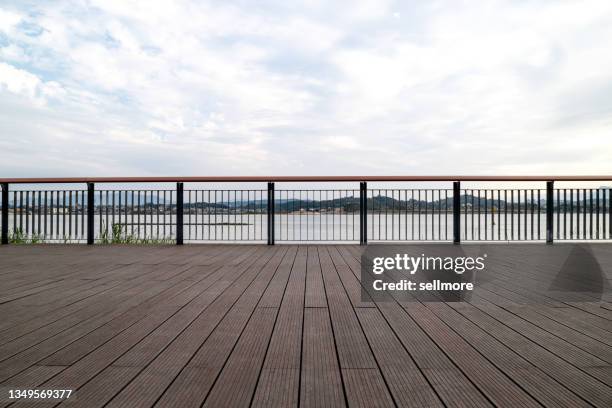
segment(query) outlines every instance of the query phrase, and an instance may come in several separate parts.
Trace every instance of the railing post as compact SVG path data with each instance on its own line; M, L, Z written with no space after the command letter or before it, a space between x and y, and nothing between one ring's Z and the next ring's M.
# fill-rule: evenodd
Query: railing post
M367 182L360 182L360 245L367 245Z
M95 213L95 199L94 201L95 193L95 183L87 183L87 245L94 245L94 236L95 230L94 221Z
M553 233L554 231L554 181L547 181L546 184L546 243L553 243L554 237Z
M461 203L460 196L461 192L460 181L455 181L457 182L453 182L453 244L460 244L461 219L460 215L461 211Z
M177 222L176 229L176 245L183 245L184 239L184 184L178 181L176 189L177 199L176 198L177 206L177 210L176 218Z
M274 245L275 241L275 233L274 229L275 225L274 221L275 217L275 193L274 189L275 187L273 182L269 182L268 185L267 208L267 222L268 235L267 233L268 240L267 245Z
M9 183L2 183L2 210L1 219L2 223L1 240L1 245L8 245L8 224L9 196Z

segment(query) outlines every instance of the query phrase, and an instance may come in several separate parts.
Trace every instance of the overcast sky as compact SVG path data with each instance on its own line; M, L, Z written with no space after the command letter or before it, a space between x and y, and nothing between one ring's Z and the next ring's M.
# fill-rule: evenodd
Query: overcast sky
M326 1L155 1L101 0L65 2L0 1L0 176L205 175L560 174L612 174L612 1Z

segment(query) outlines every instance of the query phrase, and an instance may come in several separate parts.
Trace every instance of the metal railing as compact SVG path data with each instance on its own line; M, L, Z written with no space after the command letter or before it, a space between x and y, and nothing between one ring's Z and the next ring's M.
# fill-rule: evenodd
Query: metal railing
M519 241L612 240L612 195L609 188L555 188L553 182L610 181L612 176L537 177L533 176L479 176L353 177L337 176L332 177L233 177L32 179L0 179L2 215L0 219L2 243L53 242L76 243L170 243L227 241L232 242L356 242L453 241ZM466 182L545 182L545 188L517 189L462 188L461 183ZM184 189L184 183L228 183L267 182L267 189ZM313 183L334 182L359 182L359 188L293 189L287 188L275 189L275 182ZM98 183L165 183L176 182L176 188L119 189L95 188ZM24 189L15 187L31 184L71 184L84 183L87 189ZM410 188L368 188L368 182L411 182ZM420 188L416 183L452 181L452 188Z

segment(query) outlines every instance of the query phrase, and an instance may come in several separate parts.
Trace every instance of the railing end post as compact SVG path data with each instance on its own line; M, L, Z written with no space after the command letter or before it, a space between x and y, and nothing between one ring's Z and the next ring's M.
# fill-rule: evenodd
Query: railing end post
M367 182L363 181L360 184L360 245L367 245L367 186Z
M454 181L453 184L453 244L460 244L461 240L460 238L461 220L460 214L461 210L461 202L460 198L461 190L461 185L460 181Z
M274 245L275 243L275 195L275 182L268 182L267 209L267 245Z
M88 182L87 185L87 245L94 245L94 236L95 228L94 224L95 202L95 184L92 182Z
M184 186L183 182L177 182L176 189L176 204L177 202L176 217L177 222L176 229L176 245L183 245L184 241Z
M546 243L551 245L554 241L554 180L546 181Z
M1 220L2 224L1 237L1 245L8 245L9 241L8 240L8 221L9 199L9 183L2 183L1 186L2 201Z

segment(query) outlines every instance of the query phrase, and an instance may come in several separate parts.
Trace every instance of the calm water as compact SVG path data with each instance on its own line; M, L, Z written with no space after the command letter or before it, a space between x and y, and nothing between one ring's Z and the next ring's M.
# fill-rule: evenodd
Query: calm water
M275 224L277 241L359 241L359 213L337 214L302 213L298 214L276 214ZM452 240L452 214L421 214L372 214L368 215L368 239L372 241L383 240ZM251 240L265 241L267 236L267 216L263 214L186 215L184 217L184 239L188 242ZM545 214L539 217L521 214L520 220L517 214L498 217L461 214L461 235L464 240L500 239L505 240L530 239L538 239L538 226L541 239L545 239ZM121 225L122 234L142 238L160 238L175 239L175 215L122 215L108 216L96 214L95 220L96 238L100 237L105 227L111 233L113 225ZM47 241L64 242L66 237L70 241L82 241L86 239L86 228L83 224L84 218L80 215L67 216L60 214L39 217L31 215L17 218L16 225L29 235L40 234ZM571 231L576 239L578 231L582 239L585 226L588 233L592 230L590 216L585 221L582 215L573 217L560 215L558 223L555 214L555 228L569 237ZM601 216L598 223L594 215L592 225L594 235L598 228L602 237L605 230L609 234L609 226L604 224L604 220ZM9 229L13 229L14 222L13 214L9 214Z

